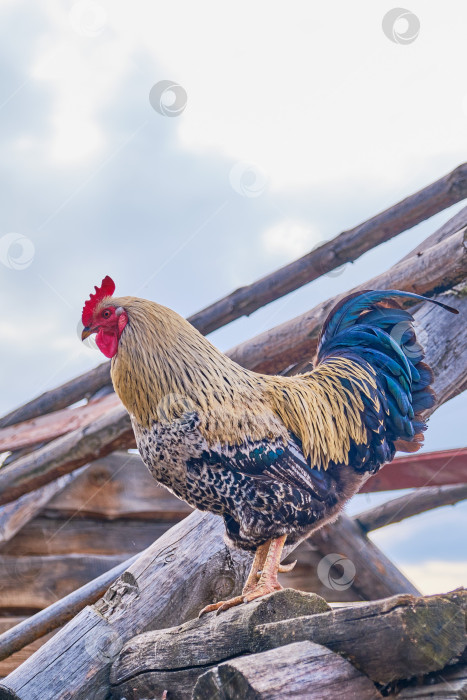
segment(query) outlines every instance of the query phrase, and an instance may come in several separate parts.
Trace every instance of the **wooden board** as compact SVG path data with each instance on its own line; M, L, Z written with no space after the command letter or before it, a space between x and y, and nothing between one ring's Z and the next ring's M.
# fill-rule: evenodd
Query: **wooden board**
M360 492L371 492L388 490L452 484L467 483L467 448L461 448L427 453L408 455L397 458L369 479L362 488Z

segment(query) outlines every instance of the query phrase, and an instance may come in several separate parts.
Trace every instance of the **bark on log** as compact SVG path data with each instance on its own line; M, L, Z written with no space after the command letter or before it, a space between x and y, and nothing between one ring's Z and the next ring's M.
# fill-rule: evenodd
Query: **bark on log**
M416 491L401 497L389 501L356 515L354 519L366 533L382 527L399 522L406 518L440 507L448 505L453 505L467 498L467 484L460 484L451 486L421 488Z
M373 683L347 660L325 647L306 641L287 645L281 648L228 661L205 673L199 678L191 696L187 695L187 700L191 697L195 700L204 700L215 697L219 700L284 700L284 698L313 698L313 700L333 700L337 697L344 697L349 700L375 700L382 697ZM129 700L135 700L145 697L139 692L129 696L125 693Z
M165 685L169 692L177 697L191 697L191 692L197 679L208 668L228 658L249 652L253 631L257 625L264 622L284 620L303 615L311 615L327 611L329 607L324 600L314 594L306 594L288 589L265 597L248 605L229 610L222 616L211 615L191 620L180 626L142 634L130 640L123 648L112 670L111 677L115 697L125 696L135 686L141 692L135 697L142 697L143 688L153 692ZM140 677L144 685L139 684Z
M248 315L259 308L282 296L291 292L347 262L353 261L369 250L410 228L457 201L467 197L467 165L463 164L451 173L363 223L322 244L301 258L251 284L238 289L231 294L190 317L189 321L204 333L209 333L244 315Z
M410 678L443 668L462 653L466 646L465 612L455 600L448 596L432 596L425 598L415 598L411 596L397 596L384 600L336 609L330 612L312 616L305 616L284 622L276 622L256 626L254 633L252 651L262 651L297 641L309 640L326 646L343 655L375 682L386 684L401 678Z
M339 266L348 260L354 260L367 250L387 240L459 201L467 196L467 165L463 164L447 175L358 226L343 233L314 250L304 257L247 287L241 289L187 319L201 332L205 334L246 313L250 313L255 309L245 310L250 296L256 290L266 288L266 299L271 301ZM0 419L1 428L64 408L94 393L110 383L110 362L106 362L59 387L45 393L11 412ZM466 226L467 221L461 217L467 213L466 207L439 230L440 234L450 226L450 232L459 230L461 219ZM222 311L214 324L213 306ZM260 297L255 308L259 308L267 302ZM238 297L237 308L232 308L232 298ZM272 284L274 295L268 288Z
M307 312L301 315L236 346L227 353L236 363L258 372L277 373L285 370L296 363L307 360L311 361L315 352L320 330L327 316L337 301L346 296L347 292L324 302ZM465 228L424 251L397 264L387 271L356 287L352 291L371 289L394 289L413 292L427 296L432 296L448 290L467 278L467 228ZM415 304L412 300L407 306Z
M426 453L396 457L396 459L370 478L362 487L361 492L371 492L397 489L422 487L427 485L440 486L451 484L467 483L467 448L461 448L430 453ZM462 382L462 377L454 373L452 384L454 390L458 377Z

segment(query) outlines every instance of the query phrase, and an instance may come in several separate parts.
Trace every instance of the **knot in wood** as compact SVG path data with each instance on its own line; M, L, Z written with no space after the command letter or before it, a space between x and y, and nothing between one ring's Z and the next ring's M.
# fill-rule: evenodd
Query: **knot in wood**
M125 571L109 588L101 599L95 603L95 608L100 615L109 621L114 620L125 614L128 614L128 609L139 596L139 589L138 584L135 578L129 571Z

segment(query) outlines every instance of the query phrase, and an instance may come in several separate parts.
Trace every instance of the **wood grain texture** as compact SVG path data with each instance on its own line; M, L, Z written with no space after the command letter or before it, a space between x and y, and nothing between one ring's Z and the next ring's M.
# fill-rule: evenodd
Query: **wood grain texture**
M268 622L285 621L305 615L312 615L325 612L330 609L326 602L318 595L285 589L248 604L231 609L221 615L211 614L190 620L184 624L162 630L150 631L132 638L121 650L111 672L111 684L116 685L134 678L139 674L151 671L178 670L189 667L197 667L202 668L251 651L254 630L258 625Z
M8 658L0 662L0 679L6 676L18 667L47 641L55 634L52 632L33 642ZM20 616L12 616L10 617L0 617L0 635L27 619Z
M421 598L410 596L395 596L393 598L336 609L330 612L286 621L259 625L255 628L253 648L257 651L274 648L296 641L310 640L326 646L343 655L375 682L386 684L400 678L409 678L441 669L465 650L466 640L465 611L447 596L436 596Z
M59 438L32 453L20 458L11 465L0 469L0 506L46 484L62 475L69 473L87 463L103 457L117 449L131 447L135 445L133 432L128 414L123 407L117 407L102 416L90 426L86 426Z
M309 641L289 644L281 648L228 661L205 673L198 679L192 695L193 700L204 700L215 697L221 700L283 700L287 698L294 699L333 700L337 697L344 697L349 700L375 700L382 697L372 682L345 659L327 648Z

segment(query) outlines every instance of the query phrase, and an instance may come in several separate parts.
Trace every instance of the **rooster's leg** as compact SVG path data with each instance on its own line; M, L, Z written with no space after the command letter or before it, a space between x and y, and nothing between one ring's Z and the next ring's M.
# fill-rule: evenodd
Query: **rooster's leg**
M242 592L242 594L231 599L206 606L199 614L200 616L208 612L214 611L221 612L244 602L248 602L255 599L282 588L277 579L277 575L279 571L291 570L294 564L284 567L280 567L280 560L285 541L287 536L285 535L275 539L270 540L256 549L255 557L248 577Z

